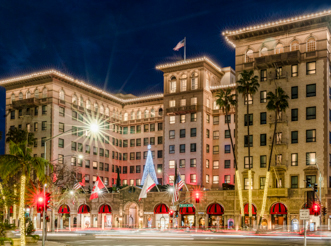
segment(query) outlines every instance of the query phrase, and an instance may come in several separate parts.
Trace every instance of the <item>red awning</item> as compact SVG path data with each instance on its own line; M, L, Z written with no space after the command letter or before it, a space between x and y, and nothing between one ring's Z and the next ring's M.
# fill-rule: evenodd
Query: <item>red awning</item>
M61 205L58 211L59 214L70 214L70 209L68 205Z
M283 214L287 214L287 209L285 205L281 203L276 203L273 205L272 206L270 210L270 214L278 214L282 215Z
M100 206L99 210L99 214L106 213L111 213L111 207L109 205L105 204L104 204Z
M154 210L154 214L168 214L169 212L169 208L164 204L160 204L156 206Z
M13 212L13 206L10 206L10 214L14 213Z
M224 209L221 205L217 203L212 203L214 204L209 205L207 209L207 214L212 215L220 215L224 214Z
M186 215L194 215L195 213L195 208L193 207L183 207L181 208L180 208L179 212L181 213L179 214Z
M247 202L244 206L244 213L245 215L249 215L249 205ZM252 214L255 215L257 214L257 210L255 206L255 205L252 204Z
M78 214L85 214L90 212L90 209L88 205L84 204L82 206L81 204L78 210Z

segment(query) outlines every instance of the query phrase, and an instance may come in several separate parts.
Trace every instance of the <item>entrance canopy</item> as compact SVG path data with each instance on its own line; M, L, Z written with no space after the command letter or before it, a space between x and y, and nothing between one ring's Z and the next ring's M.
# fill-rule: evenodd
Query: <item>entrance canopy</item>
M270 210L270 214L274 214L283 215L287 214L287 209L285 205L281 203L276 203L273 205L272 206Z
M156 206L154 210L154 214L168 214L169 212L169 208L164 204L160 204Z
M209 205L207 209L207 214L210 215L220 215L224 214L224 209L222 205L221 207L221 205L217 203L212 203L214 204Z
M183 215L194 215L195 213L195 208L193 207L182 207L181 209L180 207L179 213Z
M244 214L247 215L249 214L249 205L247 202L244 206ZM252 215L256 215L257 214L257 210L255 206L255 205L252 204Z
M84 204L80 205L80 206L78 210L78 214L85 214L90 212L90 209L88 205Z
M61 205L58 211L59 214L70 214L70 209L68 205Z
M109 205L105 204L104 204L100 206L98 214L99 212L99 214L106 213L111 213L111 207Z

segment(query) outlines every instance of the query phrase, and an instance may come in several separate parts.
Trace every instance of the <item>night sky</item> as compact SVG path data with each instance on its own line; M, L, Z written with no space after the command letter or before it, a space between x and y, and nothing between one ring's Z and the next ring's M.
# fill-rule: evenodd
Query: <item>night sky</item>
M206 55L221 66L234 66L234 49L225 42L221 35L222 30L229 30L285 18L327 10L331 9L330 0L252 1L211 1L205 0L201 1L139 0L126 1L122 0L86 0L72 1L68 0L38 1L2 1L0 5L0 79L53 68L114 93L132 93L136 95L154 94L163 91L163 73L155 69L155 65L181 60L183 55L183 48L178 53L172 50L175 45L186 36L187 40L187 59ZM5 89L0 87L0 130L4 132L5 96ZM4 147L3 141L0 147L0 153L3 153Z

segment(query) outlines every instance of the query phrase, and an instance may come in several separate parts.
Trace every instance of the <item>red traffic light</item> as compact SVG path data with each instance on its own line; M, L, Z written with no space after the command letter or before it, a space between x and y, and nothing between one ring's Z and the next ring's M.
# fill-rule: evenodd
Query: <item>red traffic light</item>
M196 196L195 200L197 204L198 203L200 202L200 196L198 192L197 191L195 195Z
M315 204L317 203L313 204L313 210L314 212L318 212L320 207L319 208L319 204Z

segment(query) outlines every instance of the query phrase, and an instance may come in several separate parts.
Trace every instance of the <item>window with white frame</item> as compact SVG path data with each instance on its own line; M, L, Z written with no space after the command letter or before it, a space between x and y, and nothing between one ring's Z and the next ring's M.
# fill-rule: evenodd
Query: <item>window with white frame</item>
M135 119L135 115L134 111L132 111L130 116L130 120L134 120Z
M214 160L213 163L213 169L219 169L219 161L218 160Z
M91 104L90 100L87 100L86 103L86 109L90 109L89 110L91 109Z
M155 109L153 109L155 108L151 109L151 118L154 118L155 116Z
M141 111L139 109L137 112L137 119L141 119Z
M218 175L214 175L213 178L213 184L219 184L219 176Z
M249 49L246 53L246 62L252 62L254 59L254 55L253 50Z
M316 50L316 43L314 38L312 37L310 37L307 41L306 46L307 44L306 49L307 47L307 52L314 51Z
M197 105L197 97L193 97L192 99L191 97L191 105Z
M195 90L198 89L198 73L192 73L191 84L191 90Z
M293 51L299 50L299 42L297 40L293 40L295 41L292 41L290 46L290 50Z
M187 79L185 78L186 79L181 79L180 82L180 91L182 92L187 90Z
M181 99L180 102L180 106L182 107L186 106L186 99Z
M174 100L170 100L169 103L169 107L175 107L176 105L176 101Z
M244 181L245 188L243 189L248 190L249 188L253 189L253 182L251 178L249 183L249 179L247 178L245 178Z
M172 81L170 81L169 92L171 93L175 93L176 91L176 80ZM175 77L174 79L176 79Z
M224 178L224 183L230 183L230 179L231 179L230 175L225 175Z
M284 53L284 49L283 44L279 43L275 46L275 54L277 54Z
M149 117L149 112L147 108L144 112L144 117L145 119Z
M218 106L216 99L213 104L213 108L214 110L218 110L219 108L219 104Z
M207 173L206 178L206 183L209 184L209 175Z
M171 169L175 168L175 160L170 160L169 163L169 168Z
M169 123L171 124L175 124L175 116L170 116L169 119Z
M190 174L190 183L196 183L196 174Z
M39 90L37 88L34 92L34 96L35 98L39 98Z

